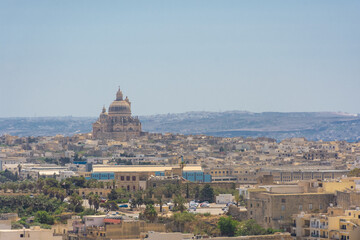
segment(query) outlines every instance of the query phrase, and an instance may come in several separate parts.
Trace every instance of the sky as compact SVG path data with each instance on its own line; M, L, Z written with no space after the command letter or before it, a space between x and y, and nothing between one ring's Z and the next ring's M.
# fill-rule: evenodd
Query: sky
M79 0L75 1L1 0L0 5L0 117L81 116L98 116L103 106L107 107L114 99L119 85L132 103L133 115L145 115L175 113L191 111L222 111L241 110L255 112L301 112L326 111L360 113L360 1L305 0L299 1L282 0L214 1L209 0L155 1L103 1Z

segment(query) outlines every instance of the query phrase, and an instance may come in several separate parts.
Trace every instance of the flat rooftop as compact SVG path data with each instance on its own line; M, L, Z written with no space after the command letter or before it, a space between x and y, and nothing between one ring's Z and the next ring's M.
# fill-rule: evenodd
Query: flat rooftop
M169 165L165 166L157 165L93 165L93 171L94 173L101 172L163 172L166 170L171 170L174 168L179 168L179 166L177 165ZM183 171L202 171L202 169L201 165L188 165L183 168Z

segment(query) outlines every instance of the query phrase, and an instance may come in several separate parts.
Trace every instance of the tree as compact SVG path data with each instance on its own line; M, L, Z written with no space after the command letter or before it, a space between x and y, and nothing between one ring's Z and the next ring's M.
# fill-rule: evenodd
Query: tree
M93 203L95 211L96 212L97 212L100 206L101 201L99 196L97 194L93 196Z
M239 194L235 194L235 200L237 208L239 205L240 199L240 195Z
M87 197L90 208L90 210L93 204L94 194L92 191L90 194L89 193Z
M70 206L69 204L70 209L74 211L75 212L81 212L83 210L82 203L83 202L81 197L78 194L74 193L70 196L69 200Z
M228 216L230 217L221 217L218 222L218 228L220 229L221 235L230 236L234 236L237 229L238 221L232 219L232 217Z
M202 201L206 201L210 202L210 203L214 201L214 191L212 187L208 184L206 184L203 188L200 193L200 200Z
M105 211L115 211L119 209L119 208L116 202L114 201L107 201L106 203L102 203L99 205L107 210Z
M62 203L67 195L64 189L58 189L58 191L56 193L56 197L62 201Z
M107 203L110 207L110 210L113 211L119 210L119 208L116 202L114 201L107 201Z
M186 198L187 200L190 196L189 191L189 183L186 183Z
M200 187L197 185L196 184L194 191L194 197L197 201L200 197Z
M37 213L36 211L35 217L35 221L40 223L43 224L53 225L54 223L54 217L49 214L45 211L38 211Z
M171 184L167 184L163 187L165 187L164 192L165 197L170 198L171 198L174 193L175 193L177 189L175 185Z
M255 220L251 219L249 220L248 220L240 222L236 232L236 235L240 236L257 235L263 235L267 233L267 231L258 224L257 224Z
M181 212L185 211L186 208L184 204L186 202L184 198L180 195L177 195L174 199L174 211L179 211Z
M160 208L160 212L162 212L163 198L163 189L160 187L156 188L155 188L153 192L156 199L157 199L157 203L159 204Z
M108 195L108 199L111 200L117 200L118 198L118 194L115 189L112 189L110 193Z
M78 177L73 177L67 179L73 184L73 185L80 188L84 188L85 186L86 179L82 176L76 176Z
M351 170L348 174L349 177L360 177L360 169L359 168L355 168Z
M65 166L65 164L67 164L71 162L70 158L65 157L61 157L59 160L61 166Z
M138 192L133 195L135 195L132 201L134 201L136 206L137 207L141 206L144 202L144 200L143 200L141 192Z
M195 219L195 215L191 213L185 212L175 213L174 214L172 218L172 219L174 223L173 225L177 227L176 231L184 232L185 224L192 224L192 223Z
M146 204L146 209L144 211L143 215L145 219L151 221L149 222L154 222L157 217L157 213L153 205L151 204L147 205Z
M49 187L50 188L59 188L59 183L56 179L52 178L46 178L44 181L44 185Z
M36 183L37 189L40 191L38 192L42 191L43 188L45 183L43 178L39 178Z

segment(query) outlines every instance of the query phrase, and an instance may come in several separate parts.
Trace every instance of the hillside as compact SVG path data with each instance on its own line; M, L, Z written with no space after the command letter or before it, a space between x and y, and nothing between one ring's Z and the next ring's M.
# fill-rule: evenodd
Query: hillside
M176 114L165 114L139 117L142 123L143 131L164 133L167 132L187 134L204 134L218 136L233 137L237 136L252 137L258 137L262 136L274 138L279 140L291 137L305 137L310 140L339 140L356 141L360 139L360 117L354 115L338 113L322 112L296 112L285 113L273 112L255 113L240 111L230 111L226 112L191 112ZM77 133L91 132L92 123L97 119L90 117L86 118L70 117L47 117L45 118L0 118L0 134L7 134L22 136L49 136L58 134L69 135Z

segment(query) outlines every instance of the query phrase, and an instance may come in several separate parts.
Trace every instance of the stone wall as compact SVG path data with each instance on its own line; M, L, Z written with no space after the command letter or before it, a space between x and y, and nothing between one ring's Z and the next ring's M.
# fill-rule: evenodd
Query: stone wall
M291 240L293 239L290 234L291 233L277 233L279 234L267 235L250 236L232 237L218 237L212 238L210 239L219 240Z

